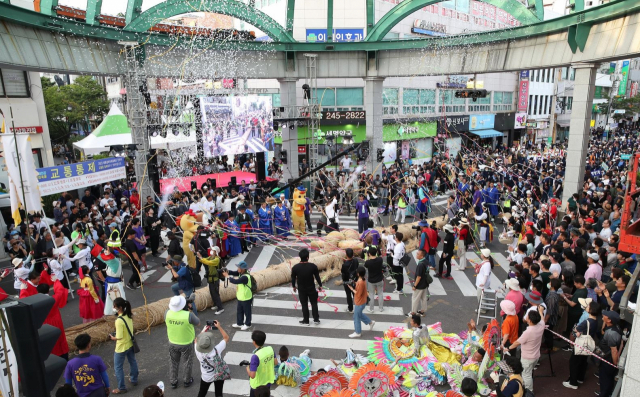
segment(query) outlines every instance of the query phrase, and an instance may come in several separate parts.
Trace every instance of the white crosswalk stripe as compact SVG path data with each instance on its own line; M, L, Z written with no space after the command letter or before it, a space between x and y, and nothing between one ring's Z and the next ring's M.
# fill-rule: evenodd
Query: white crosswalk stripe
M262 293L271 294L284 294L289 295L293 293L292 288L288 287L274 287L261 291ZM346 300L346 292L342 289L337 289L342 287L336 287L336 289L332 289L326 291L328 297L342 298ZM390 293L385 293L385 297L389 297L387 299L394 301L400 300L399 295Z
M258 307L276 309L283 309L300 310L300 304L289 301L274 300L266 299L253 299L253 307ZM338 312L344 312L347 308L347 304L342 304L334 303L328 304L318 303L318 310L321 312L336 312L336 308ZM384 312L380 312L376 309L373 314L365 310L366 315L388 315L403 314L402 308L394 307L384 307Z
M441 281L437 278L433 278L434 274L435 276L435 271L432 269L430 269L430 275L431 275L433 279L433 283L430 284L428 288L429 290L429 294L432 295L446 295L446 292L443 287ZM417 264L418 261L416 257L417 251L417 250L412 252L413 257Z

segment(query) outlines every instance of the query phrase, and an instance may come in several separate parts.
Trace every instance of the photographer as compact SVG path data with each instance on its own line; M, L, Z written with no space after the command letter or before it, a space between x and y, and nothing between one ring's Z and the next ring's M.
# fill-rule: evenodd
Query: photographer
M165 323L167 327L167 333L169 341L169 350L171 362L170 369L170 377L171 387L174 389L178 387L178 375L181 358L183 358L185 363L184 382L184 387L189 387L193 383L192 368L193 343L195 338L195 326L199 325L200 321L195 313L189 310L186 299L182 296L173 296L169 303L169 309L165 315Z
M191 271L186 264L182 260L182 256L177 255L172 258L172 264L167 262L166 268L172 272L173 278L177 280L178 282L172 285L171 288L175 296L179 296L181 289L188 298L195 290L193 283ZM197 308L193 304L193 311L197 316Z
M196 355L200 363L201 377L200 387L198 397L205 397L207 394L212 383L214 384L216 397L222 397L224 381L230 379L230 371L228 366L222 358L222 353L230 339L228 335L217 320L210 322L208 320L206 326L196 339L195 343ZM213 330L219 330L223 340L214 346L215 335Z
M219 286L220 276L222 272L219 254L220 248L215 246L210 250L210 256L207 258L203 258L200 252L196 253L198 260L207 266L207 281L210 294L212 298L213 305L212 310L214 310L216 315L218 315L224 312L219 291Z
M353 313L353 299L354 295L353 291L348 287L350 286L355 287L355 282L357 278L357 269L359 265L357 260L354 257L353 249L347 248L345 251L347 258L343 263L341 269L341 273L343 284L344 289L346 294L347 303L348 307L347 310L349 313Z

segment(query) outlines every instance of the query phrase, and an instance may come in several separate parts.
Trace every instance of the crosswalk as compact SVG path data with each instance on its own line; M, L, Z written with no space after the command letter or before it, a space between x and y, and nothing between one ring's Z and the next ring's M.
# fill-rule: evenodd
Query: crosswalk
M319 295L322 299L318 306L321 322L318 326L300 324L301 316L300 304L290 285L282 285L266 289L256 294L253 304L252 327L249 331L235 331L222 356L231 367L232 379L224 384L224 394L243 396L249 395L249 382L244 368L238 366L241 361L249 359L254 349L251 337L252 330L263 330L267 335L266 345L272 346L277 355L280 346L287 346L291 356L296 356L306 349L310 349L313 371L332 365L331 360L339 360L344 358L346 349L352 349L357 353L366 354L369 350L369 341L379 338L390 326L406 326L406 313L411 309L411 283L416 264L414 251L412 261L405 271L404 294L393 294L394 285L388 284L384 285L384 312L378 310L378 299L375 300L375 311L370 313L367 306L364 313L376 323L373 330L363 324L361 338L348 338L354 329L353 315L347 312L346 294L341 286L335 286L333 282L327 282L325 294ZM448 300L459 303L464 302L469 306L476 306L475 272L469 268L464 271L452 271L453 280L435 278L429 289L431 299L449 296ZM502 254L497 253L493 256L500 265L494 268L491 287L495 290L506 277L508 268L508 261ZM299 395L299 387L277 386L272 391L271 396L294 397ZM467 256L470 267L473 262L480 263L480 259L476 253L468 251ZM234 302L229 302L224 305L233 311ZM214 393L213 385L208 392Z

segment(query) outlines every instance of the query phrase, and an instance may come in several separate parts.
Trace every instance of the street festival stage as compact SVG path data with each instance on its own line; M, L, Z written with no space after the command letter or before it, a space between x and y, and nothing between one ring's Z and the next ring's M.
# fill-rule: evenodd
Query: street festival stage
M160 179L161 192L166 192L167 189L172 190L175 186L181 191L191 191L191 182L195 180L198 190L209 178L216 181L216 187L218 188L230 186L231 178L235 176L237 185L240 186L243 180L247 186L252 181L257 182L257 174L249 172L235 171L231 172L219 173L195 176L174 178L164 179ZM272 178L266 177L267 182L272 182L276 180Z

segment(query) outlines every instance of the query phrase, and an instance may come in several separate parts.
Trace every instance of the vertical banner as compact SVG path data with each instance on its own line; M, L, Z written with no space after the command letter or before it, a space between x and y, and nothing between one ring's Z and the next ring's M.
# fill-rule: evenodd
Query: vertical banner
M516 109L520 112L527 112L528 106L528 101L529 81L527 80L521 80L520 83L519 88L518 105L518 109Z
M616 62L611 62L610 65L609 74L614 74L616 70Z
M0 397L15 397L19 396L18 391L18 371L16 357L11 345L8 333L5 333L3 343L3 338L0 338ZM11 384L9 380L9 369L11 373ZM6 313L5 309L1 309L5 312L5 319L6 317ZM11 387L11 386L13 386L13 391Z
M410 157L410 141L403 141L402 144L402 159L409 159Z
M19 211L20 208L26 208L30 212L42 212L42 206L40 194L38 186L38 179L34 161L33 159L30 138L29 134L12 134L6 133L1 136L4 158L7 169L12 216L16 225L21 222ZM22 172L22 180L20 176L20 167ZM16 149L16 140L17 142L17 152Z
M625 95L627 90L627 86L629 69L629 63L631 63L627 60L628 61L623 61L622 66L621 73L622 75L618 91L618 95Z
M632 82L630 88L630 97L635 97L638 93L638 86L639 86L638 82Z

